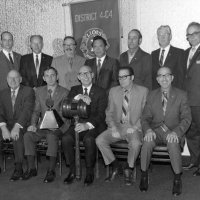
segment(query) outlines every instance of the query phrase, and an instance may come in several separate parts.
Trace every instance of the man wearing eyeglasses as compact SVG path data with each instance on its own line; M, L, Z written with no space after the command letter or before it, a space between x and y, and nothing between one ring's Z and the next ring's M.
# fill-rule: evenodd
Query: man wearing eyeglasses
M70 90L72 86L79 85L80 85L80 83L77 78L77 74L79 71L80 67L84 65L86 59L76 54L76 48L77 44L75 38L71 36L67 36L64 38L63 45L64 55L59 56L53 59L52 64L53 67L57 69L58 73L59 80L59 84L63 87L68 88L66 89Z
M92 83L92 79L94 78L94 74L92 71L91 67L87 66L82 66L79 71L78 76L79 81L80 79L81 85L76 86L72 87L69 93L68 98L70 99L74 99L78 100L82 99L86 104L90 105L91 109L89 116L87 119L80 118L78 124L72 123L68 130L62 138L62 145L64 154L69 163L70 169L68 176L64 180L64 184L72 184L76 176L75 171L75 154L74 150L75 142L75 131L79 132L79 138L83 143L85 147L85 156L86 172L86 176L84 182L85 185L88 186L92 184L94 179L94 169L96 153L96 149L95 138L102 132L106 129L105 116L105 111L107 104L107 99L105 90Z
M133 171L135 164L137 158L142 144L142 133L140 119L144 105L145 105L148 89L142 86L133 83L134 77L134 72L132 68L128 66L119 68L118 78L120 85L112 88L109 93L109 99L108 106L106 110L106 122L109 128L97 137L96 142L98 147L102 154L105 164L112 168L112 173L104 180L107 182L113 181L119 172L119 164L112 151L110 145L111 144L118 141L125 140L128 142L128 149L129 147L127 162L125 168L125 185L132 185L133 181Z
M157 81L156 82L157 73L158 69L163 66L168 67L171 69L174 75L173 85L181 89L183 88L183 82L184 76L183 69L184 61L183 63L184 50L173 46L170 43L172 38L172 34L171 29L168 25L161 25L157 30L157 37L160 48L155 50L151 53L152 57L152 89L155 89L159 87L159 85Z
M196 22L193 22L188 25L186 32L186 36L188 41L191 46L191 47L186 50L185 53L185 88L188 93L189 103L191 108L192 118L192 123L190 128L186 136L187 140L187 142L190 154L190 163L188 166L184 166L184 170L188 170L194 167L197 167L197 170L192 174L195 176L200 176L200 24Z
M141 150L141 168L142 172L141 176L140 189L142 191L147 191L148 189L149 178L148 177L148 170L151 159L152 152L155 146L161 144L166 144L168 150L171 163L174 174L174 177L172 193L175 196L180 195L182 191L182 184L181 179L182 167L181 152L182 144L184 141L184 136L191 123L191 113L187 98L187 94L183 91L179 89L172 86L172 82L174 77L170 68L166 67L161 67L157 73L157 81L161 87L149 93L145 107L141 118L141 122L142 128L144 135L144 141Z

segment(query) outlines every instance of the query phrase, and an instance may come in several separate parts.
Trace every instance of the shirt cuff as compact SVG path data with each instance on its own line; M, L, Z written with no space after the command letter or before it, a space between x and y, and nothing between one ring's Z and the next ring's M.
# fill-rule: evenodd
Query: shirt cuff
M80 94L79 94L75 96L74 99L76 100L80 100Z
M94 129L92 128L96 128L89 122L85 123L89 126L89 130Z
M18 123L15 124L19 126L19 128L23 129L23 127Z
M7 124L5 122L1 122L0 125L1 128L3 126Z

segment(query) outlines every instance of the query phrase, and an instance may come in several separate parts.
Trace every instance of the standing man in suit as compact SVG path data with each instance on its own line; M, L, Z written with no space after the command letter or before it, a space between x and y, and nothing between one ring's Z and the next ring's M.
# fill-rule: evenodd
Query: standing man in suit
M185 53L185 79L184 84L185 82L185 88L188 94L189 102L190 108L191 106L192 119L192 123L190 128L186 136L187 140L187 142L191 158L190 160L190 164L188 165L183 168L187 170L190 169L194 167L198 167L196 171L192 174L195 176L200 176L200 24L195 22L193 22L188 25L187 29L186 34L187 39L191 47L186 50Z
M140 48L140 46L142 42L142 36L141 32L137 29L132 29L128 34L128 50L120 55L120 65L121 67L126 66L130 66L134 71L134 83L135 83L139 85L147 87L150 91L152 87L152 75L151 56Z
M82 66L79 71L78 75L78 79L81 81L82 85L72 87L69 93L68 98L70 99L74 99L78 100L82 99L83 101L91 106L91 111L89 117L85 119L80 118L80 122L75 125L72 123L67 132L63 135L62 140L62 145L65 157L69 161L70 171L68 175L64 180L64 184L70 184L74 181L75 177L75 154L74 150L75 142L75 131L78 131L80 140L82 140L85 147L86 174L86 177L83 183L88 186L92 184L94 179L94 169L96 153L96 149L95 138L102 132L106 129L105 116L105 111L107 104L106 91L103 89L92 83L92 81L94 74L89 66Z
M80 67L84 65L86 59L76 54L76 49L77 43L74 37L70 36L66 36L64 39L63 44L64 55L62 55L53 59L52 66L57 69L59 78L59 84L63 87L68 88L66 89L70 90L72 86L79 85L80 85L80 83L77 78L77 74L79 71Z
M105 164L113 167L113 172L106 179L106 181L112 181L119 172L119 166L118 162L113 153L110 147L110 144L121 140L126 140L128 143L129 152L128 150L128 157L125 169L125 185L132 185L132 175L136 160L140 151L140 148L142 144L142 133L140 119L146 100L148 89L142 86L133 83L134 77L134 73L132 68L128 66L129 67L120 67L119 72L118 79L119 77L120 86L112 87L109 93L109 99L108 106L106 110L106 122L108 126L108 129L99 135L96 140L97 145L102 154Z
M1 44L2 50L0 53L0 90L5 89L3 88L8 88L8 85L5 77L6 77L9 71L13 69L19 70L21 55L13 51L12 50L14 42L13 36L10 32L6 31L5 31L1 33Z
M61 104L63 100L68 94L68 90L58 85L57 81L58 79L58 74L56 69L52 67L48 67L44 72L43 76L44 80L47 84L46 86L42 86L36 89L35 94L36 92L36 97L35 106L31 121L31 125L28 127L27 132L24 137L25 153L27 157L28 163L28 169L23 176L23 180L27 180L32 177L37 175L37 171L35 165L35 149L36 143L42 139L46 137L48 145L46 155L50 157L49 167L44 181L46 183L54 181L55 175L55 170L57 153L59 136L61 136L68 128L68 124L65 119L62 120L66 122L60 128L55 130L41 129L39 127L39 120L40 116L43 120L45 113L48 109L47 105L47 101L52 98L53 102L53 106L52 109L55 109L60 116L62 116L62 109Z
M149 165L151 158L152 152L155 146L161 144L166 144L168 150L171 163L174 174L174 178L173 185L172 194L176 196L181 194L182 190L181 173L182 173L181 144L184 139L184 135L189 127L191 122L191 113L187 98L187 94L183 91L177 88L171 86L171 84L174 78L171 69L167 67L161 67L157 73L157 80L161 87L149 93L145 107L142 115L141 122L142 127L144 135L144 140L141 151L141 168L142 172L141 176L140 189L142 191L147 191L148 187L148 171Z
M184 78L183 67L184 63L183 58L184 54L184 50L182 49L177 48L170 45L170 42L172 38L171 28L167 25L161 25L157 30L157 36L160 48L156 50L151 53L152 57L152 84L153 88L151 89L155 89L159 87L159 85L157 81L156 82L157 73L158 69L163 66L168 67L169 67L174 75L173 86L177 87L181 89L183 88L183 82Z
M93 39L92 46L96 57L92 59L86 60L85 65L90 66L94 74L94 80L95 84L107 90L107 94L108 93L110 88L114 86L118 85L118 75L119 63L117 60L117 59L112 58L107 55L106 54L106 49L107 43L106 41L103 37L99 36L95 36Z
M33 52L31 54L27 54L23 56L22 56L20 64L20 70L19 70L22 76L22 84L28 86L33 87L31 88L36 88L40 86L46 85L45 81L43 80L43 76L44 72L47 68L47 67L51 66L52 61L52 57L43 53L42 54L43 44L43 37L40 35L32 35L30 38L30 46Z
M23 174L22 163L24 156L24 149L23 136L26 130L30 123L31 115L33 110L34 104L34 98L35 100L34 92L32 88L20 85L22 78L17 70L11 70L7 76L7 82L10 87L5 89L0 92L0 140L12 140L13 144L15 159L15 169L9 181L15 181L21 178Z

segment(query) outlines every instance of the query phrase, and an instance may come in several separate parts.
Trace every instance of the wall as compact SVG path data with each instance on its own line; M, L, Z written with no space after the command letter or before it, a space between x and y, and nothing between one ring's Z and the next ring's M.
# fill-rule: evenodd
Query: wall
M44 48L44 52L55 56L62 53L62 40L65 35L71 35L72 32L71 27L69 6L62 7L62 3L76 2L81 0L1 0L0 3L1 10L0 11L0 32L7 30L13 32L15 39L15 50L23 54L30 52L28 42L31 34L39 34L43 35L45 44ZM173 35L172 44L186 49L188 46L185 36L185 31L189 22L194 21L200 21L199 8L200 4L200 0L119 0L121 25L121 51L125 51L127 48L127 33L133 28L137 28L141 30L143 37L143 41L141 47L148 52L150 52L158 47L156 35L156 28L162 24L168 24L171 26Z

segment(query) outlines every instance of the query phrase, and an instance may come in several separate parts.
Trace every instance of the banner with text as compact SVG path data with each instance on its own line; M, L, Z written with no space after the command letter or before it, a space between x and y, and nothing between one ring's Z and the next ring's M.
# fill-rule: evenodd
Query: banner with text
M72 21L73 35L76 39L78 44L77 47L77 52L87 58L93 58L94 54L93 49L91 45L94 36L99 35L106 39L108 44L107 48L107 54L115 58L119 58L120 48L120 44L119 21L118 0L99 0L95 1L91 1L87 2L75 3L70 4Z

